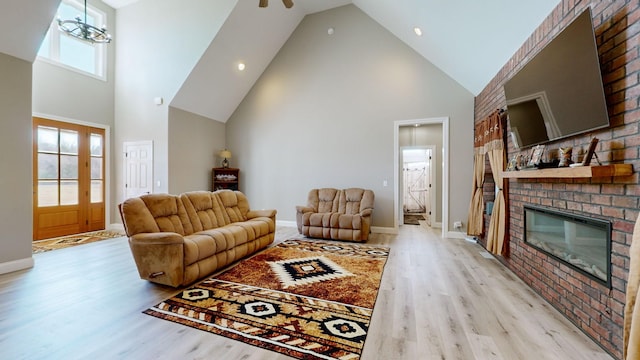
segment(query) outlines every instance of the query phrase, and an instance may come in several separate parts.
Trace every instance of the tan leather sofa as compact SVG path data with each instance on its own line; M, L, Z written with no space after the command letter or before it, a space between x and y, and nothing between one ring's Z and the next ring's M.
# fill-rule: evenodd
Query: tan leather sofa
M331 188L322 188L320 189L313 189L309 192L306 206L296 206L296 219L299 232L307 237L362 242L366 242L369 236L372 212L374 207L374 191L358 188L351 188L343 190Z
M141 278L157 283L177 287L190 284L242 258L266 247L275 240L275 220L276 210L251 210L246 196L239 191L221 190L216 192L201 191L184 193L180 195L160 194L151 194L129 199L118 205L133 256Z

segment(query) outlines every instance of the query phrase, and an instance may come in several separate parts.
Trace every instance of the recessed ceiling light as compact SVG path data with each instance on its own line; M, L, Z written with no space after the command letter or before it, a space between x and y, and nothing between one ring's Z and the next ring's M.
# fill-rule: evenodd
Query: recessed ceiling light
M416 27L413 28L414 33L418 36L422 36L422 32L421 28L416 26Z
M333 27L329 27L327 31L328 35L333 35L334 33L334 29Z
M243 71L245 68L245 64L242 62L241 61L238 65L238 69L239 71Z

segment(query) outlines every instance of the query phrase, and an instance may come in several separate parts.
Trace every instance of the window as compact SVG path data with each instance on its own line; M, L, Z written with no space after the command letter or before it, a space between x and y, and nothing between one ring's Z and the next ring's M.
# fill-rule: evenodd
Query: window
M38 126L37 157L38 197L38 207L78 204L78 162L79 155L78 151L79 135L78 131Z
M104 192L104 162L103 146L104 134L92 132L90 136L90 178L91 183L90 198L91 203L100 203L104 202L103 198Z
M73 19L79 16L84 20L84 4L74 0L62 0L58 9L56 17L52 22L40 48L38 54L39 59L67 68L105 80L106 66L106 44L94 44L71 37L58 30L57 18L65 19ZM107 15L88 5L87 8L87 23L95 26L102 27L106 22L106 16Z

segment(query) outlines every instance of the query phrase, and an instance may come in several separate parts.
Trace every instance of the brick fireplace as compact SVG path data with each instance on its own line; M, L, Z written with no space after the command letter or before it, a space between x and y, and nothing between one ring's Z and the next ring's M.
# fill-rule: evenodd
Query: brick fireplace
M507 179L505 189L508 211L508 242L507 255L498 259L579 328L617 358L622 358L622 332L626 282L629 265L629 248L634 224L638 216L640 191L638 173L629 176L570 179ZM592 137L600 138L596 151L603 164L627 163L633 165L634 172L640 170L639 146L640 142L640 79L640 4L636 1L563 0L475 99L475 122L480 121L496 109L506 107L503 85L512 76L535 54L587 7L591 5L611 126L605 129L546 144L548 149L552 150L573 145L574 154L587 148ZM547 253L524 243L524 206L532 205L586 217L606 220L611 223L610 264L610 286L568 265ZM488 164L484 190L492 193L493 181ZM518 152L507 136L509 158ZM485 193L485 201L491 201L492 194ZM487 245L482 237L481 244Z

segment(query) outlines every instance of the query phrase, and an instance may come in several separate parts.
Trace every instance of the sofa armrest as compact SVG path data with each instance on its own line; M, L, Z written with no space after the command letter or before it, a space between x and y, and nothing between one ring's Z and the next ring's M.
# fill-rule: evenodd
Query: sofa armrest
M372 215L372 213L373 209L369 208L366 208L368 209L365 209L358 214L362 216L363 217L368 217Z
M296 206L296 212L299 213L315 212L315 209L312 208L307 206Z
M276 216L277 210L273 209L266 209L264 210L250 210L247 214L247 218L250 219L258 217L266 217L273 218Z
M299 233L302 234L303 232L302 228L303 214L308 213L312 213L316 210L312 208L307 206L296 206L296 221Z
M169 232L159 232L157 233L141 233L134 235L129 238L129 242L132 244L141 245L158 245L183 244L184 240L183 236L177 233Z
M153 282L176 287L183 285L184 277L184 239L182 235L172 232L160 232L156 233L139 233L129 238L129 243L140 277Z

